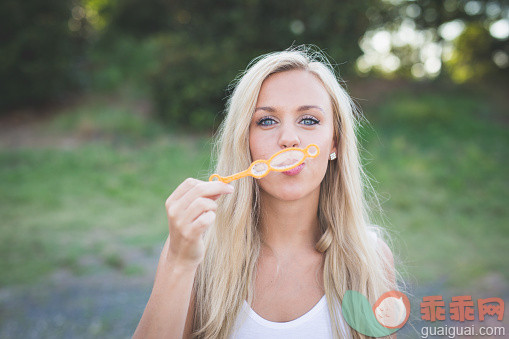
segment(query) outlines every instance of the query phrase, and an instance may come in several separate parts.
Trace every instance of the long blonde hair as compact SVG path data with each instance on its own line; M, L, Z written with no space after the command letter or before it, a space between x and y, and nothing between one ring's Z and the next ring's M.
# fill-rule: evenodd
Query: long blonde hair
M366 295L371 304L385 292L395 288L386 275L388 263L375 238L370 236L370 230L376 232L379 237L387 237L382 227L370 224L368 202L364 192L371 187L360 163L356 133L361 116L352 100L339 83L332 66L322 54L305 46L268 54L253 60L238 81L227 105L227 114L219 129L214 147L215 173L227 175L245 170L253 160L250 155L249 138L249 127L262 83L271 74L297 69L309 71L321 80L332 101L334 120L334 137L338 146L338 161L330 161L320 188L318 216L322 235L315 248L324 255L323 281L335 338L343 337L338 320L341 302L346 290L354 290ZM252 302L254 281L261 244L261 238L257 227L260 213L260 190L256 179L248 177L234 183L236 192L219 198L215 222L204 234L207 249L204 260L199 266L195 280L194 288L196 295L194 306L193 338L226 338L230 336L244 300ZM365 338L367 337L351 329L352 338Z

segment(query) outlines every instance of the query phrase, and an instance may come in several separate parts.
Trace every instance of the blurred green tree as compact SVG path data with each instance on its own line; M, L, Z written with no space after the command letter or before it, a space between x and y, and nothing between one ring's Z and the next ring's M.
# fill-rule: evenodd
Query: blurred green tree
M475 22L467 25L462 33L454 42L454 47L450 59L445 63L446 69L450 76L455 82L462 83L467 81L478 80L489 76L494 77L497 73L497 68L491 57L497 49L497 43L490 35L489 31L479 22Z
M72 76L79 44L78 39L69 28L72 7L69 1L61 0L36 1L32 0L25 1L3 0L0 5L0 112L5 112L9 109L21 105L36 105L59 96L71 86L77 85Z
M244 69L251 59L261 54L277 50L283 50L293 45L314 44L323 49L335 63L340 63L342 76L353 72L355 59L360 55L358 40L370 23L365 14L368 9L379 4L378 0L362 0L349 2L300 0L296 3L262 0L239 1L233 0L212 3L204 0L180 1L147 0L141 4L133 0L111 1L107 11L110 21L103 38L112 44L122 35L134 36L141 41L149 39L157 42L159 54L157 65L151 71L148 81L157 111L162 120L176 126L189 126L194 129L208 129L219 124L218 113L223 110L227 94L225 90L240 70Z
M365 54L360 60L360 71L366 73L370 71L388 74L394 73L411 77L435 77L439 75L444 78L450 78L456 82L476 81L481 79L504 80L509 74L509 0L499 0L480 1L472 0L384 0L384 5L371 8L368 16L373 24L372 31L365 33L366 42L364 50ZM375 40L383 36L375 33L381 31L388 32L390 46L381 52L375 57L367 55L374 50L373 46L380 42ZM383 63L390 59L395 61L384 68ZM375 58L382 66L375 65Z

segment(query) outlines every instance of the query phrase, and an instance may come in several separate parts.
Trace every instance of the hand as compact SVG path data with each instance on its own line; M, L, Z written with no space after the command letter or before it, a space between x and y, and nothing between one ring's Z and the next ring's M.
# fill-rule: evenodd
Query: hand
M187 178L184 182L180 184L168 198L165 203L168 218L169 228L169 245L168 254L174 261L186 266L197 266L204 259L205 248L202 236L203 232L214 222L216 214L217 206L216 200L223 194L229 194L233 192L233 186L219 181L208 182L192 178Z

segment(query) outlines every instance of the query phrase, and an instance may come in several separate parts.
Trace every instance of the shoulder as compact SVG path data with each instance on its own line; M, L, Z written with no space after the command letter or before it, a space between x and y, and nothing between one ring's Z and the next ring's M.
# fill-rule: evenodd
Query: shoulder
M394 260L392 252L390 248L387 244L378 233L376 226L372 225L368 226L368 233L370 237L373 241L378 251L384 256L387 261L393 264Z
M380 249L381 253L385 256L386 260L393 266L394 266L394 258L392 252L390 248L382 238L378 238L377 241L377 245Z
M378 245L380 249L380 252L384 259L385 272L389 281L394 287L396 286L396 282L395 275L396 275L394 262L394 258L391 250L389 246L380 238L378 238Z
M387 276L392 283L395 284L395 272L394 257L392 252L390 248L387 244L378 233L375 226L374 228L373 226L368 228L368 232L376 245L377 251L382 259L383 263L384 263L385 269Z

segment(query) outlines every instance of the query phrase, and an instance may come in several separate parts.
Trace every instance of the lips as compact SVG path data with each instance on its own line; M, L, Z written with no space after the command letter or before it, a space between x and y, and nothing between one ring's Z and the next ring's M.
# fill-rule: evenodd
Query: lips
M302 163L302 164L293 169L292 169L288 171L282 172L287 175L292 176L299 174L302 170L305 165L305 163Z

